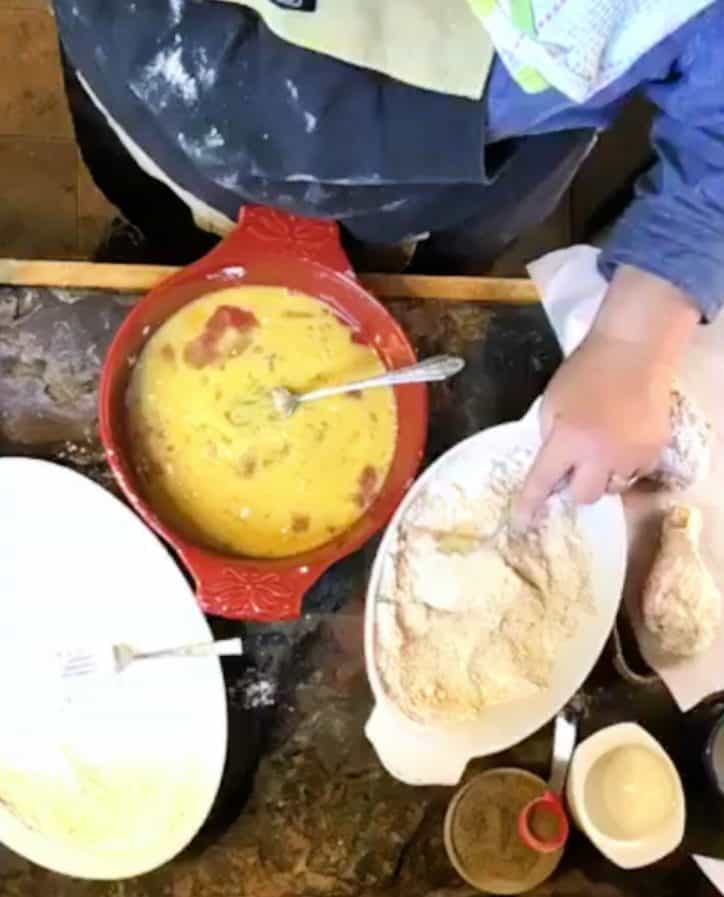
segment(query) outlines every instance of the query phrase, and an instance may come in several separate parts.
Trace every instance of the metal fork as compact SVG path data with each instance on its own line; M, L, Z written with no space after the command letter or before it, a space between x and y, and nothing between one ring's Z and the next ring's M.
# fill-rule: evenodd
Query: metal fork
M152 651L138 651L126 644L111 645L82 653L75 651L59 651L56 656L60 664L61 677L68 678L86 676L101 673L120 673L136 661L181 657L201 657L240 656L243 652L242 640L238 637L223 640L190 644Z

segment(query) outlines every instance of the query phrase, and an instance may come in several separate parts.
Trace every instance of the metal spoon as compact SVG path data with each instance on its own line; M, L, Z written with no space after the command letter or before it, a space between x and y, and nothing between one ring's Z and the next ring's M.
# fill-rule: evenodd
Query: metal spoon
M563 793L569 765L574 751L577 737L578 714L570 705L559 712L555 720L551 774L548 787L544 794L530 802L521 810L518 820L518 831L521 838L528 847L540 853L551 853L564 846L569 836L569 822L563 803ZM555 824L553 833L547 836L539 836L534 833L531 823L535 812L547 815Z
M276 410L285 417L291 416L301 404L372 388L445 380L459 373L465 366L465 360L455 356L442 355L431 357L419 363L392 371L367 379L345 384L318 389L304 394L296 394L284 387L277 387L271 391L271 397Z

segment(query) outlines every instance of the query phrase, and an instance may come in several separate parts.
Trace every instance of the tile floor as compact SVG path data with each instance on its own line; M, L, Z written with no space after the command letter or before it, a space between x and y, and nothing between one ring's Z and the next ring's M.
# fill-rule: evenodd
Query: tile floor
M0 257L64 259L90 258L114 213L113 208L96 188L80 158L74 139L72 124L65 100L55 26L46 0L0 0Z

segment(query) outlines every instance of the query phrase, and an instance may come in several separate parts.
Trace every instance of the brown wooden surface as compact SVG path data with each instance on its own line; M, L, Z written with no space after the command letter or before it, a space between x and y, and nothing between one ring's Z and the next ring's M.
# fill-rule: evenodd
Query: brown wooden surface
M103 289L121 292L145 292L176 271L174 267L144 265L104 264L88 262L0 259L0 284L13 286L49 287L75 289ZM400 298L429 299L464 302L531 303L539 301L537 291L533 283L526 279L459 277L437 277L413 275L363 275L361 280L365 287L382 299Z

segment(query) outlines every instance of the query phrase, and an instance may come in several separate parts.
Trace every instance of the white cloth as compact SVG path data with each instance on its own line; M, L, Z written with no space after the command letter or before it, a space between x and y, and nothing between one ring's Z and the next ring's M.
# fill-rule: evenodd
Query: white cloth
M381 73L417 87L477 100L481 97L494 54L493 46L484 28L469 7L467 0L338 0L317 3L313 11L304 11L302 3L273 0L223 0L237 3L255 10L278 37L303 48Z
M577 245L570 248L552 252L528 265L528 273L538 288L545 311L565 355L570 355L580 344L588 332L603 300L608 285L597 268L599 250L589 245Z
M534 69L551 85L576 102L583 102L618 78L649 50L703 10L712 5L717 0L501 0L489 1L471 0L471 5L476 8L497 50L513 77L525 70ZM520 27L516 9L529 4L534 33L528 33Z

